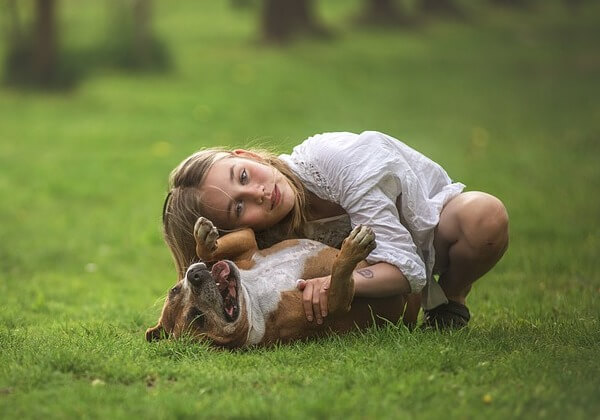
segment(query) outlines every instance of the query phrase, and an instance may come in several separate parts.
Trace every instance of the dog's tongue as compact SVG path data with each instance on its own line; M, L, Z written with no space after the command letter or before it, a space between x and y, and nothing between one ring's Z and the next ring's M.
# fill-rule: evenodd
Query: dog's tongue
M220 284L220 288L226 287L228 277L230 273L230 269L229 265L224 261L219 261L213 265L211 272L212 276L216 283Z

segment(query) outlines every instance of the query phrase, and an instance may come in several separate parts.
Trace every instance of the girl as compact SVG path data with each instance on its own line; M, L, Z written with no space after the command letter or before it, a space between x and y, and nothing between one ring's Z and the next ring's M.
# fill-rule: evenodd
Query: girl
M354 226L361 224L370 226L376 234L377 248L367 257L370 267L353 272L356 296L380 297L422 292L422 303L425 313L424 325L438 328L466 326L471 316L464 301L475 281L492 268L502 256L508 246L508 215L501 201L484 192L462 192L464 184L452 182L446 172L439 165L396 139L378 132L349 133L341 132L315 135L293 149L291 154L277 157L268 153L243 150L210 149L194 153L174 169L170 177L170 191L165 202L163 221L165 239L173 254L180 278L196 259L193 226L199 216L206 216L223 232L249 226L256 232L259 246L264 247L286 238L305 237L338 247ZM320 324L327 313L328 277L298 281L307 318ZM439 282L434 281L433 274L439 274Z

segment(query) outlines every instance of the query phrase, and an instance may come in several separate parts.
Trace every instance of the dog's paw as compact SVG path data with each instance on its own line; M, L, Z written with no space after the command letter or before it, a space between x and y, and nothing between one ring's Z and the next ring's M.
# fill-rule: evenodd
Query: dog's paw
M349 235L344 241L342 249L345 252L353 259L359 261L364 259L376 248L375 234L370 227L360 225L355 227Z
M208 254L214 253L217 248L217 241L219 237L218 231L211 221L203 217L199 217L194 226L194 236L196 240L198 257L203 258L208 257Z

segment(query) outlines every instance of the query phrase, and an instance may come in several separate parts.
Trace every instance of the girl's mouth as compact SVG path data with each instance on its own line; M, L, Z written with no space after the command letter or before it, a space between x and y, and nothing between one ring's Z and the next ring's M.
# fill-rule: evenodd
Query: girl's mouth
M275 183L271 196L271 210L272 210L278 205L281 195L279 190L276 184Z

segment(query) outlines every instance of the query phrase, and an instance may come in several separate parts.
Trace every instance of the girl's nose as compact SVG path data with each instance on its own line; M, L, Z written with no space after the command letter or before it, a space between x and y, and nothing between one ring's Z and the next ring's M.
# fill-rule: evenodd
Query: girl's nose
M265 192L265 187L262 185L257 185L253 186L249 186L248 191L248 197L259 204L262 204L264 200Z

